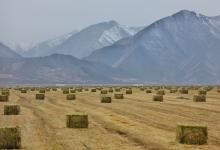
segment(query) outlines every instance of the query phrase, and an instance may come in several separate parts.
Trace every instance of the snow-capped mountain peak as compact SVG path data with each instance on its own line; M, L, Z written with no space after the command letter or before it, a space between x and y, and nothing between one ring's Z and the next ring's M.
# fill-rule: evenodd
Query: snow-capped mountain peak
M128 26L118 24L114 24L116 25L111 28L103 32L103 33L98 40L100 44L102 44L104 46L108 46L126 37L132 36L133 35L137 33L137 31L135 29L127 27Z
M74 32L69 33L65 35L52 39L47 41L49 46L51 47L51 48L60 44L66 40L78 31L74 31Z
M74 56L78 58L82 58L87 56L91 54L94 50L99 49L106 46L109 46L118 41L124 38L130 37L131 36L138 32L141 28L132 27L132 28L121 25L115 21L106 21L108 22L104 22L92 25L76 33L72 34L70 34L60 37L44 42L41 43L36 46L25 55L28 56L45 56L56 53L61 54L68 54Z
M193 81L189 78L194 77L193 82L211 82L220 81L217 77L220 73L219 67L214 67L220 65L219 56L220 58L220 28L218 22L218 17L210 17L190 11L183 10L175 14L159 20L139 32L131 37L120 41L110 46L97 50L85 59L88 60L106 64L115 68L119 68L125 70L129 73L135 74L139 78L148 81L162 82L165 80L169 82L175 81L184 82ZM187 64L187 67L181 68L182 64ZM196 70L192 68L196 68Z

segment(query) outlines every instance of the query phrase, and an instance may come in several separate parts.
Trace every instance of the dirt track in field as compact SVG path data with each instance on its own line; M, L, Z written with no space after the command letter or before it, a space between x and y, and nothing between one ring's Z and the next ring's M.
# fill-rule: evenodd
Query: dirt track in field
M1 113L0 120L0 127L20 126L22 131L22 148L34 150L149 150L183 150L187 149L191 150L195 149L206 150L220 150L220 93L217 93L215 89L207 94L207 102L203 103L198 103L192 102L192 97L196 91L192 91L187 95L173 94L167 93L164 97L164 102L152 102L152 94L148 94L138 89L133 89L133 94L129 95L124 94L125 98L121 100L115 99L109 104L100 103L100 91L93 93L89 91L81 92L76 92L76 100L67 102L66 97L61 90L46 92L46 98L43 102L35 100L35 92L28 91L28 94L22 94L18 91L10 90L10 102L0 102L0 109ZM175 132L177 123L183 123L204 124L208 126L208 144L200 146L186 145L175 143ZM70 129L66 128L66 115L79 111L88 113L89 119L89 129ZM21 107L21 115L15 116L7 116L3 115L3 108L5 104L19 104Z

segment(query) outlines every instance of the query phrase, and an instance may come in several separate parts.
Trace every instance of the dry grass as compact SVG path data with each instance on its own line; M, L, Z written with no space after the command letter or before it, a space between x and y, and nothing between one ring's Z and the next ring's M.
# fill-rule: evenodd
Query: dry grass
M0 115L0 128L15 126L19 126L21 130L22 146L24 149L41 150L50 150L57 149L61 150L68 149L85 150L83 149L112 150L122 149L126 150L193 150L197 149L202 150L219 150L220 144L220 95L217 91L216 87L207 92L205 103L197 103L193 102L193 96L198 94L198 90L203 88L194 86L189 88L188 93L184 95L184 99L177 99L183 94L177 93L169 93L170 89L182 87L168 87L170 88L155 86L145 86L143 91L138 87L132 87L132 94L123 94L124 100L112 99L112 103L106 104L100 103L100 92L90 92L92 88L89 87L89 91L82 90L82 92L75 91L76 101L67 101L61 89L54 91L53 90L46 92L46 98L43 103L35 100L35 96L40 88L35 88L35 91L28 90L28 94L21 94L19 90L10 89L10 101L0 103L0 109L3 113L4 105L13 104L22 106L22 114L15 116ZM176 127L179 122L186 124L206 124L208 128L208 137L207 144L203 145L191 145L181 144L176 141ZM66 113L71 115L77 112L85 112L89 117L89 129L76 129L66 128ZM167 93L163 97L163 103L159 103L152 101L152 97L157 93L153 89L163 89ZM120 88L120 93L125 93L128 87ZM114 97L115 92L105 95ZM152 93L146 93L146 89L151 89ZM106 89L113 89L115 88L104 87L99 90Z

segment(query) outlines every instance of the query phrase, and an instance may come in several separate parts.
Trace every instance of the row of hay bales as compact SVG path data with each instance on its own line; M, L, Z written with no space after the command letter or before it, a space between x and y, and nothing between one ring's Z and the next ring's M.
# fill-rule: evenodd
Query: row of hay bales
M0 149L20 149L22 148L21 139L21 128L16 126L17 127L14 127L0 128ZM78 112L70 115L66 115L66 127L69 128L88 128L89 123L88 118L88 114L80 112ZM4 115L19 115L21 111L21 109L19 105L4 105ZM43 100L45 97L44 93L46 92L39 91L38 95L37 93L36 95L36 99L38 99ZM68 100L72 100L75 99L75 95L73 94L68 94L67 97ZM4 100L4 102L10 101L9 100L9 95L1 95L3 96L7 96L7 100ZM20 93L25 93L21 91L23 90L18 90L22 92Z
M8 127L6 128L0 128L0 149L20 149L21 147L21 131L19 127ZM19 105L15 105L9 104L11 105L4 105L4 115L19 115L20 113L20 107ZM0 102L8 102L9 100L10 93L9 89L3 89L2 91L1 89Z
M179 125L178 124L176 131L176 139L179 143L190 144L203 144L207 143L208 136L207 131L207 127L201 126ZM5 128L0 130L0 139L6 139L0 141L0 148L8 149L12 148L21 148L21 141L20 128L16 127L17 128ZM71 128L88 128L88 115L84 113L75 113L77 114L67 115L66 118L66 127ZM16 106L5 106L5 114L19 114L20 112L20 107ZM163 95L165 95L165 91L161 90L163 88L156 88L157 94L158 95L154 95L154 97L157 101L161 101L161 96L163 100ZM43 89L38 89L39 93L40 94L36 94L36 99L44 99L45 95L44 96L45 91L49 91L47 90ZM72 90L68 90L69 92L64 92L67 91L66 89L64 89L62 94L67 94L67 100L73 100L76 98L74 94L69 94L70 92ZM97 88L93 91L90 92L96 92L98 89L102 95L104 95L108 93L109 92L113 92L113 90L111 87L108 91L101 88ZM101 98L101 102L106 103L111 103L111 97L107 96L103 96ZM123 99L124 97L122 93L115 93L114 96L115 99ZM205 89L205 93L204 91L200 91L198 92L198 96L205 96L207 91ZM131 89L127 89L125 94L131 94L133 93ZM84 89L75 89L70 93L75 93L75 91L81 92ZM152 93L152 88L146 89L146 93ZM9 92L2 92L4 93L0 96L9 96ZM20 89L21 93L27 93L27 89ZM120 92L122 88L117 88L116 87L115 92ZM185 94L188 93L183 91L186 89L181 89L180 92ZM53 91L57 91L57 87L56 90L54 87ZM144 88L140 88L140 90L145 90ZM84 91L88 91L88 88L87 90Z
M108 87L108 92L119 92L124 89L140 89L141 91L148 90L154 91L163 90L170 90L170 93L176 93L178 90L180 93L187 94L189 90L202 90L200 89L207 91L207 92L215 88L217 89L217 92L220 92L220 86L168 86L162 85L164 86L106 86L107 89ZM88 87L90 86L84 87L71 87L66 86L68 87L28 87L18 88L16 89L24 90L37 91L41 90L48 91L56 91L59 89L66 91L64 90L69 90L69 93L71 90L74 91L80 92L85 91L89 91L90 88L91 90L91 92L100 91L104 89L104 87L100 86Z
M218 92L218 88L219 90L220 88L219 86L143 86L141 87L136 87L138 88L142 91L147 90L145 89L156 90L154 91L161 90L165 90L176 91L176 93L179 89L179 91L185 93L184 90L200 90L202 89L206 91L210 91L215 88L216 88Z
M206 97L207 91L203 90L199 90L197 95L194 95L193 97L193 101L196 102L206 102ZM165 90L159 90L155 93L157 94L153 96L153 101L163 101L163 97L165 94ZM178 91L182 94L188 94L188 90L186 89L182 89ZM173 91L170 92L173 93Z

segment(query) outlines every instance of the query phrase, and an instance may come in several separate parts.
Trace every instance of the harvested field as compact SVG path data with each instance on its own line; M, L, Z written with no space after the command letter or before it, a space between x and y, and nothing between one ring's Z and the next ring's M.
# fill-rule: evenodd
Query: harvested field
M126 94L126 88L121 88L119 93L123 93L124 99L115 99L113 95L117 92L107 93L112 99L110 104L100 103L100 92L90 92L97 87L89 87L87 90L77 89L75 94L76 98L73 102L66 100L67 95L61 89L45 91L45 99L41 101L36 100L36 95L38 91L27 90L27 94L23 94L18 90L10 89L9 101L0 103L0 109L1 113L0 120L0 128L14 127L17 126L21 129L21 145L22 149L40 150L187 150L220 150L220 95L215 87L206 93L206 102L200 103L193 102L193 96L198 94L198 90L192 89L188 90L188 94L184 94L179 92L171 93L169 89L165 90L162 103L152 101L152 97L158 92L152 89L152 93L146 93L146 90L141 90L135 87L132 88L132 94ZM176 130L177 124L195 124L208 126L208 143L203 145L193 145L181 144L176 141ZM84 113L88 114L88 118L89 124L88 128L66 128L66 116L74 113ZM4 115L4 105L18 105L23 108L19 115ZM105 90L109 87L103 87Z

